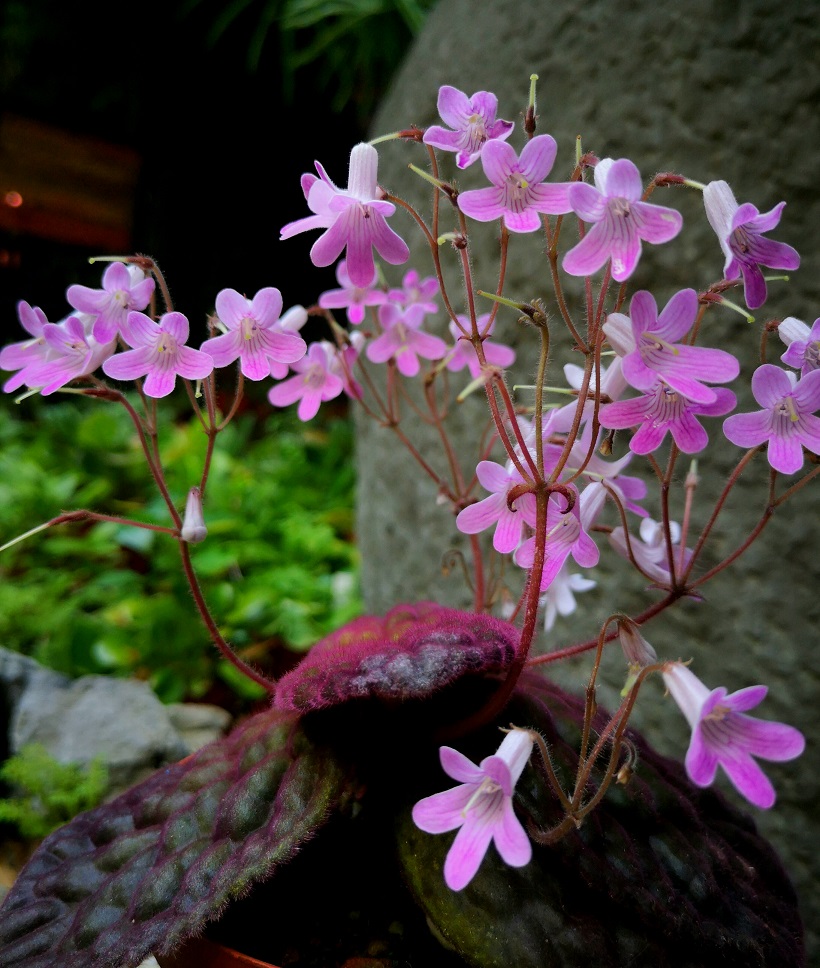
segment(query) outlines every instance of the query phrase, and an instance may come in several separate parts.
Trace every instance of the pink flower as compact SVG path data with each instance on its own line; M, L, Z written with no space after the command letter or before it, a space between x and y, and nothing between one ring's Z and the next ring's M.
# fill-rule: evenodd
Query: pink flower
M216 367L227 366L239 358L242 372L247 378L257 381L267 378L271 371L271 363L290 364L302 358L306 350L305 341L294 333L281 331L277 326L282 307L282 298L279 289L268 287L257 292L252 301L231 289L224 289L216 296L216 309L218 317L228 330L225 334L206 340L200 349L211 356Z
M801 377L820 367L820 318L816 319L810 329L806 324L792 317L788 317L781 322L778 328L778 335L788 345L788 349L781 357L781 361L801 371Z
M575 612L577 605L575 598L575 593L581 593L596 588L596 582L577 573L570 573L566 561L549 587L539 600L539 605L545 609L544 622L544 628L547 632L551 631L558 615L565 617Z
M541 226L539 213L560 214L570 211L568 183L551 185L542 184L552 168L557 150L556 142L550 135L540 135L527 142L519 157L510 145L502 141L490 141L480 155L485 174L493 186L461 193L458 197L458 206L463 213L479 221L487 222L502 217L507 228L511 231L524 233L538 230Z
M478 158L487 142L495 139L506 140L514 128L514 123L496 119L497 107L497 97L489 92L481 91L468 98L465 93L453 87L444 85L439 90L437 106L440 116L453 131L437 125L429 126L423 137L423 142L443 150L457 152L457 166L462 169L468 167Z
M93 336L100 343L107 343L114 339L119 332L124 332L129 312L143 310L148 306L155 287L154 279L147 277L138 266L114 262L104 271L101 290L97 290L74 284L67 289L66 298L70 305L79 311L91 314L96 317L93 329Z
M663 525L647 517L642 520L639 527L640 538L630 537L629 546L622 526L616 527L609 536L610 545L623 559L629 559L629 547L637 564L644 573L660 587L669 587L670 581L667 547ZM680 527L675 521L669 521L669 529L674 562L680 561ZM692 554L691 549L687 548L684 553L684 565L688 564Z
M731 442L742 447L754 447L768 441L768 460L773 469L785 474L792 474L803 468L803 446L815 454L820 454L820 418L812 414L820 408L820 370L813 370L798 380L795 374L771 364L764 364L755 371L752 378L752 391L756 400L764 409L756 412L736 414L727 418L723 425L724 433Z
M336 347L328 341L310 343L306 356L291 365L296 375L273 387L268 394L268 398L272 405L279 407L287 406L299 400L297 413L300 420L307 421L315 416L322 402L332 399L339 395L344 388L344 381L335 371Z
M600 365L601 399L607 398L611 401L617 400L628 386L622 372L621 358L617 355L608 366ZM577 399L572 402L551 412L550 424L551 430L567 433L573 425L578 404ZM567 382L572 389L580 391L583 385L584 369L576 364L565 364L563 369ZM589 382L587 395L582 416L582 422L588 421L594 413L594 400L596 389L596 376L593 368Z
M293 222L281 228L280 240L284 240L306 231L317 228L327 229L335 220L336 216L330 209L330 203L339 191L327 175L324 168L319 162L315 160L314 164L319 177L310 173L304 173L300 179L300 185L309 208L315 214Z
M545 591L557 577L567 558L571 555L580 567L592 567L598 563L599 551L591 537L586 533L585 524L581 517L581 500L577 499L571 511L566 511L564 496L552 496L548 503L546 525L545 558L540 587L540 591ZM532 568L534 562L536 538L533 536L525 541L519 548L515 555L515 564L527 569Z
M752 686L730 694L722 687L711 690L682 663L670 662L665 666L662 674L667 688L686 718L693 732L685 760L687 773L694 783L702 787L709 786L714 780L718 764L722 767L737 790L754 805L763 809L771 808L775 801L774 788L753 757L779 762L794 759L805 750L805 738L796 728L777 722L767 722L745 715L746 711L758 705L768 693L765 685Z
M361 324L365 317L365 307L384 304L389 296L382 290L374 288L377 282L378 274L375 267L371 278L366 286L357 286L353 284L347 271L347 262L343 259L337 266L336 275L341 288L327 291L319 296L319 304L322 308L333 309L346 308L348 321L354 325Z
M622 357L622 372L629 384L638 390L652 390L660 376L669 387L695 402L710 403L716 399L716 392L703 383L727 382L738 376L739 361L726 351L676 342L687 334L694 323L698 310L698 297L694 290L686 289L674 294L659 316L655 299L648 291L635 292L630 305L630 318L611 313L604 325L604 332L616 338L611 340L615 349ZM631 343L635 347L624 354L614 331L624 324L631 326Z
M287 310L270 328L270 333L298 333L308 320L308 313L302 305L296 305ZM287 363L280 362L268 356L270 364L270 376L276 379L282 379L287 376L290 368Z
M164 314L157 323L142 313L133 312L129 314L124 338L133 349L112 357L104 363L103 370L109 377L119 380L132 380L145 377L144 390L147 395L156 398L165 397L174 390L177 374L189 380L203 379L211 373L214 367L214 360L207 353L185 346L189 333L189 322L183 314L176 312Z
M309 185L307 203L315 215L285 225L280 233L283 239L314 228L326 228L311 250L311 259L317 267L329 266L347 247L347 269L352 285L364 288L370 285L375 271L372 248L390 264L401 264L409 258L409 250L406 244L385 222L395 211L395 205L383 200L377 183L378 153L372 145L361 143L351 151L347 190L340 190L332 183L317 162L320 178Z
M642 185L638 169L631 160L606 158L597 163L594 172L595 185L574 182L569 189L569 204L583 221L595 223L582 240L564 256L563 267L570 275L587 276L597 271L611 258L613 279L620 282L628 278L634 271L641 253L641 240L656 244L669 241L678 234L682 226L682 216L675 210L641 201Z
M618 460L611 462L604 461L597 453L593 453L583 471L583 476L589 480L582 496L582 521L587 531L595 524L607 498L619 502L621 506L641 517L648 517L648 512L638 503L647 497L647 484L639 478L620 474L621 470L631 461L634 454L630 452ZM583 437L577 441L572 451L570 461L580 467L588 452L589 431L586 427ZM572 474L572 468L567 468L568 472ZM585 449L583 441L588 442Z
M392 302L379 306L379 320L384 331L366 347L367 358L375 363L382 363L394 358L399 372L408 377L416 376L420 368L419 357L430 360L440 359L447 354L447 346L442 339L420 330L422 316L412 307L404 311Z
M362 349L366 342L366 337L361 331L348 334L347 343L342 349L336 348L331 365L331 371L343 381L344 393L353 399L361 400L363 396L361 384L354 378L353 371Z
M46 344L46 355L43 362L26 367L18 376L24 376L26 385L41 388L42 395L48 395L75 379L92 374L114 351L117 345L113 340L105 344L99 344L93 336L87 336L83 323L77 316L70 316L58 324L43 323L42 334Z
M491 461L480 461L476 468L476 474L480 483L490 496L461 510L456 519L456 526L463 534L478 534L495 524L493 543L495 550L503 554L514 551L520 542L525 523L535 525L535 496L526 492L516 499L514 511L509 509L508 495L511 488L523 482L522 478L511 464L505 467Z
M531 754L534 741L529 730L513 728L508 733L495 754L484 758L479 766L451 747L440 747L440 759L443 770L461 785L428 797L415 804L411 815L416 826L428 833L442 833L458 829L458 833L447 855L444 866L444 876L447 886L454 891L462 890L475 876L490 844L494 842L503 862L514 867L526 866L532 855L532 845L512 806L514 788Z
M695 415L724 416L736 407L736 396L726 388L718 388L714 393L715 399L708 403L691 400L659 379L650 392L637 398L615 402L601 407L599 417L602 427L613 429L626 429L637 425L641 425L630 441L629 447L635 454L643 455L655 451L662 443L667 433L671 433L676 444L683 453L694 454L704 449L708 443L708 436Z
M48 349L43 333L43 328L48 322L44 312L38 307L31 307L25 300L17 303L18 318L22 326L30 334L31 339L10 344L0 349L0 369L20 371L6 382L3 388L4 392L12 392L27 382L26 375L28 368L42 364L46 360Z
M480 376L481 369L477 356L470 342L461 336L461 332L452 320L449 325L450 333L457 342L449 357L445 368L452 372L458 372L466 367L474 380ZM483 343L485 358L488 365L506 369L514 363L516 354L512 348L485 338ZM476 320L478 331L488 337L492 334L495 323L487 329L490 313L479 316ZM458 319L466 330L470 331L470 323L467 316L459 315Z
M418 270L412 269L403 276L402 287L389 290L388 295L389 300L397 303L404 308L414 306L424 315L438 313L438 307L435 298L440 289L439 283L436 277L432 276L421 279Z
M767 296L766 283L759 266L780 269L793 270L799 267L800 257L796 250L789 245L763 238L763 234L777 227L786 203L782 202L764 215L751 203L738 204L728 184L724 181L714 181L705 186L703 194L707 218L716 233L725 257L724 276L727 280L743 277L746 303L751 310L763 305Z

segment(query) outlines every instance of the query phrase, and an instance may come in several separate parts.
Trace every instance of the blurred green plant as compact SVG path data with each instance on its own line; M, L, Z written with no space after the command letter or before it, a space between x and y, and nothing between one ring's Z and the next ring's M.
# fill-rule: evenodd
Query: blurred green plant
M355 102L363 114L369 115L391 78L413 36L419 31L436 0L234 0L226 4L222 3L211 13L211 0L186 0L180 7L183 17L195 12L212 18L206 41L212 47L223 41L229 31L248 33L246 65L250 71L258 71L265 52L274 49L281 65L283 90L287 99L292 100L296 90L296 75L302 68L311 68L320 89L331 91L330 106L338 112L350 101Z
M28 744L0 765L0 781L11 786L13 793L10 798L0 798L0 821L14 825L24 838L34 840L43 838L78 814L101 803L107 789L108 771L102 758L95 758L90 764L62 763L53 758L41 744Z
M221 432L209 479L205 509L209 538L190 550L207 598L224 636L253 664L264 664L275 649L302 650L361 611L358 587L358 557L353 541L353 502L352 429L346 420L336 419L308 427L284 410L255 421L248 413ZM11 547L0 555L0 642L66 674L108 673L146 678L165 702L204 697L217 677L248 698L260 697L262 690L220 659L196 613L181 569L176 541L161 534L106 522L60 526ZM0 424L0 543L67 510L83 508L166 525L168 512L154 491L127 415L111 405L29 399L18 412L9 407ZM205 440L197 422L186 418L160 431L169 484L182 507L188 488L198 480Z

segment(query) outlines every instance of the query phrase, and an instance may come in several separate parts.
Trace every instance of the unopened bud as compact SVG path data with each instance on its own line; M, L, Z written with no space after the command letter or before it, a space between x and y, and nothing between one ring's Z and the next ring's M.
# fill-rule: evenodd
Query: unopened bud
M615 430L609 430L605 436L602 439L599 446L599 451L602 456L611 456L615 437Z
M182 527L180 533L182 540L191 543L199 543L206 539L207 533L203 512L200 488L195 486L189 490Z
M622 785L627 785L634 774L638 760L638 752L636 747L628 740L624 738L623 745L626 754L624 761L615 775L615 782Z
M616 783L626 786L632 778L634 772L633 767L629 764L625 764L617 771L615 778Z
M698 465L697 460L693 459L690 464L690 466L685 479L685 487L690 488L696 488L700 482L700 478L698 474Z
M657 654L652 646L641 634L638 625L631 619L625 615L618 618L618 632L621 645L626 659L630 667L642 668L657 662Z

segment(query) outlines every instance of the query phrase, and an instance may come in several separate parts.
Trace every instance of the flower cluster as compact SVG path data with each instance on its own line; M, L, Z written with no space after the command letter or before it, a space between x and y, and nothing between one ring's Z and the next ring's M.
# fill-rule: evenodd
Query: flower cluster
M306 352L306 343L296 334L284 329L285 318L281 319L282 299L279 289L263 289L250 301L234 290L223 290L216 296L217 323L225 332L204 342L198 351L187 345L190 333L189 321L181 312L167 312L156 321L141 311L148 305L154 286L137 267L114 263L105 273L101 291L72 285L66 294L72 303L98 307L96 311L68 317L59 324L48 323L41 309L20 301L17 309L21 323L33 339L5 347L0 353L0 367L19 371L3 387L9 393L24 385L47 395L79 378L90 378L101 366L105 375L121 381L143 380L142 389L148 397L161 398L173 392L177 375L192 381L204 380L214 370L239 360L242 373L251 380L261 380L271 376L272 368L299 361ZM130 280L131 288L112 291L114 279L123 285ZM131 348L116 354L118 340ZM98 333L111 337L104 343L99 342Z
M547 631L576 609L575 594L596 588L596 581L575 569L594 569L606 553L633 568L660 598L638 621L618 614L605 622L599 639L566 651L576 655L620 638L630 667L622 706L603 731L585 721L585 738L600 732L598 747L580 750L575 795L555 789L572 827L584 820L586 791L606 740L613 750L607 784L615 775L627 720L646 678L659 674L693 730L685 766L695 785L710 785L720 765L739 792L759 808L773 806L775 792L755 760L789 760L803 752L804 739L795 728L746 716L766 695L766 686L710 690L682 662L659 660L639 628L681 598L700 599L700 584L732 563L737 551L704 573L700 556L739 472L765 447L769 509L799 491L815 470L776 497L781 475L797 475L820 450L820 318L810 326L789 316L776 327L786 349L778 365L763 357L750 380L759 411L736 413L741 365L732 345L702 320L716 305L732 305L722 294L741 280L748 309L758 309L769 296L761 267L795 270L800 258L791 246L763 237L778 226L785 202L762 215L752 203L738 204L726 181L701 184L676 176L657 176L645 187L634 161L579 154L569 181L549 181L560 148L551 134L534 134L534 108L521 150L513 146L514 123L498 119L496 95L443 86L437 101L443 125L397 134L430 154L451 151L460 170L479 162L488 185L463 191L438 179L437 163L428 177L438 194L431 222L379 186L377 147L363 143L352 148L346 188L337 187L319 162L300 181L310 214L281 228L281 240L317 230L309 255L315 267L336 264L337 287L320 294L314 306L284 311L281 292L268 286L250 298L231 288L217 293L210 333L197 350L189 345L189 320L167 304L157 312L156 268L143 259L115 262L105 270L100 290L74 285L66 293L73 312L57 324L23 301L17 314L29 338L0 350L0 367L14 372L3 387L52 393L74 381L105 388L97 371L114 380L137 382L142 399L169 396L178 380L204 382L209 416L204 419L189 385L190 399L212 441L221 428L215 417L216 370L237 366L237 406L245 381L275 381L267 391L271 406L296 406L299 420L312 420L323 403L345 394L398 434L453 514L457 531L470 537L476 612L505 601L509 618L523 616L518 660L500 693L509 695L532 647L539 607ZM432 834L458 830L444 865L444 881L456 892L470 884L491 844L511 867L528 864L533 846L514 809L514 790L539 739L530 729L511 729L496 753L475 764L450 746L440 748L441 767L459 786L421 799L412 812L417 827ZM725 256L723 276L707 290L681 289L660 306L648 288L625 295L646 243L663 246L684 229L679 211L649 200L654 190L671 181L702 192L706 216ZM746 449L697 540L690 540L698 478L694 461L678 494L677 460L728 443ZM523 304L503 296L507 259L535 232L544 232L556 298L554 319L539 300ZM517 355L504 341L507 304L539 333L538 376L531 396L514 400L503 375ZM459 386L458 402L477 389L486 394L490 423L475 430L476 454L463 465L446 431L451 381ZM475 223L496 223L502 256L485 304L481 304L468 249ZM189 493L183 519L166 494L159 464L145 449L174 521L184 551L208 535L202 504L208 466ZM432 253L433 275L408 267L399 285L388 282L389 269L409 261L403 208L410 211ZM579 362L564 366L564 386L549 385L550 328L564 323ZM406 411L434 428L443 448L440 463L420 454L400 423ZM443 241L452 240L466 295L463 304L446 288ZM310 315L327 322L330 338L307 341L299 334ZM562 274L585 278L580 312L563 290ZM421 377L424 391L414 396L402 381ZM508 556L517 569L507 568L489 555ZM373 367L385 367L379 388ZM597 660L587 693L594 695ZM344 309L349 330L335 318Z

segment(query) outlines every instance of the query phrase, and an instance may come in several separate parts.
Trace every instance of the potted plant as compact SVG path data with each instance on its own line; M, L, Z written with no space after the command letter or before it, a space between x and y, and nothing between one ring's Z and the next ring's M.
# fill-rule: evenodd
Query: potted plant
M766 237L781 215L738 204L725 181L702 183L664 172L644 187L635 163L579 151L569 182L547 181L558 148L549 134L537 134L533 78L520 149L492 94L442 87L438 105L444 124L394 134L426 158L433 208L429 219L379 187L375 144L353 147L347 188L339 189L320 164L300 182L311 215L283 227L282 238L319 229L310 254L315 265L338 264L339 288L323 294L310 312L327 319L333 339L306 344L297 333L309 314L299 307L283 315L280 291L219 292L208 340L193 350L186 317L173 309L162 274L149 258L114 260L99 291L73 285L66 295L76 314L56 325L25 303L19 314L32 339L2 350L0 365L19 371L5 386L51 392L78 380L78 393L126 408L171 523L125 522L175 539L196 607L221 654L269 692L272 704L219 741L57 830L34 856L0 910L0 964L6 968L133 968L152 951L164 965L205 964L206 927L245 964L433 964L444 966L694 965L720 958L728 965L800 965L803 959L801 925L789 879L750 819L710 788L719 767L754 807L771 808L775 790L756 760L790 760L805 746L797 728L748 715L767 691L753 679L732 691L702 683L684 655L657 656L644 628L725 570L762 533L766 520L703 568L728 496L754 460L778 506L796 499L820 471L807 465L820 453L820 383L813 330L793 318L768 327L788 345L780 367L765 357L750 379L760 410L735 413L739 361L726 349L702 344L702 319L732 305L724 293L742 283L748 308L760 307L768 294L760 267L797 268L797 252ZM268 399L310 421L322 403L345 392L405 443L468 541L472 612L423 601L355 620L319 642L293 670L271 683L225 642L198 580L192 548L208 536L205 497L218 434L237 413L244 382L273 379ZM682 216L651 193L670 184L702 193L707 216L727 256L725 276L703 292L684 288L660 308L650 291L626 292L644 244L669 244L682 229ZM574 610L574 594L589 586L572 568L594 568L604 553L651 584L643 613L611 612L595 637L566 649L538 651L538 627ZM204 464L181 513L168 487L157 437L157 402L172 392L179 376L206 436ZM661 681L693 730L684 768L658 755L629 724L637 701L653 694L650 680ZM544 233L555 320L540 299L518 303L504 295L505 265L529 233ZM478 416L469 474L448 438L446 390L466 369L468 392L484 394L490 419ZM503 375L515 354L500 340L510 307L532 330L536 384L524 403L516 403ZM695 467L680 481L675 464L708 448L736 448L737 460L714 507L703 512ZM381 284L373 250L390 266L407 261L399 209L427 240L434 275L411 270L394 289ZM570 403L550 408L546 395L553 331L564 328L583 367L568 370ZM485 290L473 279L468 240L488 221L500 235L500 273ZM591 659L586 691L575 698L544 674L555 662L586 653ZM439 152L454 152L460 168L480 162L490 184L463 193L440 176ZM603 659L622 653L624 687L614 712L599 707L595 694ZM224 416L217 411L216 372L237 363L237 392ZM438 433L442 454L421 453L413 443L412 420L426 420ZM440 299L450 323L450 342L424 328ZM446 257L461 269L464 305L447 282ZM61 515L46 526L82 519L124 520L84 510ZM134 383L138 404L96 373ZM567 278L584 279L582 297L567 298ZM613 455L615 431L634 431ZM418 376L422 390L413 397L404 385ZM333 314L345 308L350 331ZM631 476L644 456L648 472ZM478 535L493 528L492 547Z

